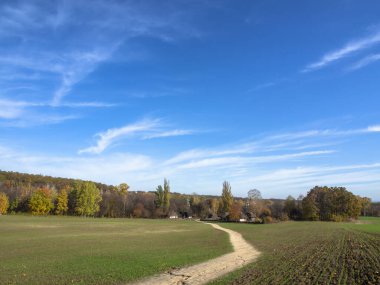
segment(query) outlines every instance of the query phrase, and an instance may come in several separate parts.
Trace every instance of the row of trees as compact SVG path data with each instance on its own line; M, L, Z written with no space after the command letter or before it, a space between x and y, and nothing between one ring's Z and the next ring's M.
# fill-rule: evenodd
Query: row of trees
M248 197L245 201L240 199L234 200L231 193L231 188L228 182L223 182L222 199L225 204L224 209L228 211L224 218L231 221L236 221L241 219L245 219L255 222L270 222L274 219L283 221L291 219L292 220L332 221L342 221L352 219L357 219L359 215L380 215L379 211L376 212L376 204L372 204L369 198L357 196L350 192L345 187L322 187L316 186L308 192L306 197L300 196L296 199L290 196L285 200L263 200L259 191L255 189L248 191Z
M0 192L0 211L3 215L8 211L12 213L19 212L30 212L34 215L44 215L51 214L64 215L69 213L84 216L93 216L99 212L99 204L102 199L100 192L94 183L90 182L82 182L77 184L72 188L65 187L57 192L50 188L44 187L36 189L26 196L16 197L10 202L8 197L4 192Z
M309 191L306 197L301 196L296 199L290 196L285 200L268 200L262 199L260 191L254 189L249 191L247 198L233 198L231 186L226 180L223 184L221 196L187 195L171 192L169 182L165 179L163 185L159 185L154 192L129 191L129 186L125 183L115 186L78 180L40 176L26 175L10 172L0 172L0 213L29 212L36 215L44 215L49 214L112 217L162 218L171 216L186 217L192 216L204 219L236 221L243 219L254 222L270 222L274 220L331 220L338 221L357 217L360 213L366 215L380 215L380 205L371 203L370 199L353 195L344 188L334 187L316 187Z

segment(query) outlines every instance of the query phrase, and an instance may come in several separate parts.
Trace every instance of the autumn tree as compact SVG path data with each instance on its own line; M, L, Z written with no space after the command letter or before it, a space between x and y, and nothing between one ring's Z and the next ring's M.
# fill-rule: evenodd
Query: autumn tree
M352 218L356 219L359 215L362 207L361 198L348 191L343 187L326 187L328 186L321 187L317 186L310 190L302 202L303 217L307 219L329 221L343 221Z
M233 203L233 198L231 190L231 186L230 186L229 182L225 181L223 183L222 196L221 196L223 203L222 209L224 213L229 212L231 207Z
M126 183L121 183L118 188L119 192L120 195L123 203L123 215L126 216L126 211L127 197L129 188L130 188L128 184Z
M289 218L295 220L299 219L301 215L297 202L290 194L285 201L284 206L284 211Z
M0 215L6 214L9 206L9 201L8 197L5 193L1 192L0 193Z
M76 188L75 186L76 201L75 214L82 216L94 216L99 210L99 204L102 199L99 190L93 182L83 182L81 183L77 183Z
M361 211L361 215L366 216L367 216L368 213L370 209L371 205L371 199L367 197L362 197L360 200L362 206Z
M212 198L209 200L211 212L214 214L217 214L219 209L219 200L215 198Z
M231 205L229 213L229 220L232 221L239 221L240 219L241 214L243 206L243 202L240 200L241 201L236 201Z
M52 200L52 192L50 189L46 188L41 188L33 193L29 201L29 208L32 214L35 215L45 215L49 213L53 208L54 206Z
M63 188L59 193L57 197L56 207L55 212L55 214L59 215L63 215L67 213L68 209L68 190L67 188Z

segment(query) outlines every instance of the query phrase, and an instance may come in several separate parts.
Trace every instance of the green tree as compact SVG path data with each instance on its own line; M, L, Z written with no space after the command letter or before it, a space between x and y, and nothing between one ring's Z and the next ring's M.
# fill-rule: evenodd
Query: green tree
M231 191L231 187L229 183L230 182L224 181L223 184L222 195L221 197L223 202L222 205L223 208L222 209L224 213L229 212L233 203L233 196Z
M11 214L12 212L12 214L16 213L17 210L19 205L19 198L17 197L10 203L9 210Z
M9 200L6 194L2 192L0 192L0 215L5 214L6 214L9 206Z
M166 179L164 179L163 198L163 207L166 212L170 211L169 210L170 204L170 188L169 181Z
M29 201L29 208L31 211L33 215L46 215L52 210L54 206L52 200L52 193L50 189L44 188L42 188L33 193Z
M99 190L93 182L83 182L76 185L75 194L76 192L76 199L75 214L83 216L94 216L99 210L99 203L101 202L102 198Z
M155 192L155 200L154 202L156 206L156 208L161 208L164 204L164 191L161 185L158 185Z
M59 193L57 197L57 202L55 212L58 215L63 215L67 213L68 209L68 192L66 188L63 188Z
M328 221L341 221L353 218L354 220L359 216L362 206L361 198L348 191L343 187L328 187L326 186L322 187L316 186L308 192L307 196L303 199L302 203L303 217L306 219Z

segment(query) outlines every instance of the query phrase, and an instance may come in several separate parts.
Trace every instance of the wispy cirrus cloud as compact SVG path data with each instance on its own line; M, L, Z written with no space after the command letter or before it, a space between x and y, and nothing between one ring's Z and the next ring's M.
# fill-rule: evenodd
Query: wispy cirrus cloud
M254 156L237 156L229 156L203 159L186 163L179 165L179 168L184 169L191 169L195 168L197 169L201 168L214 167L224 167L231 168L231 167L247 165L252 164L258 164L269 163L277 161L297 159L309 156L313 156L330 154L334 152L333 150L320 150L314 151L295 153L283 154L276 155Z
M363 135L380 132L380 126L376 125L372 125L365 128L338 130L331 129L319 130L313 130L275 134L262 137L256 140L250 142L237 144L230 146L220 146L210 149L192 149L181 152L163 162L164 166L177 167L183 169L211 167L223 167L232 168L263 163L267 163L284 160L294 160L309 156L321 156L335 153L335 150L327 149L322 149L328 146L339 145L339 141L335 140L345 137Z
M380 32L371 35L360 39L351 41L346 44L341 48L332 51L325 54L317 61L306 66L302 71L304 73L314 71L326 67L335 62L342 59L352 55L358 52L369 48L379 43L380 43Z
M4 1L0 3L0 67L0 78L4 89L17 86L27 81L41 98L42 94L54 107L68 107L69 103L64 103L63 99L81 82L104 63L112 60L116 52L122 48L127 49L127 43L141 37L149 37L172 43L179 38L199 36L198 32L187 21L184 10L180 13L175 5L152 1L141 3L133 1L92 1L90 6L84 1L37 0L32 2L18 1ZM22 108L8 105L9 109L1 112L3 119L13 119L22 113ZM26 104L23 108L28 109L33 104ZM24 101L33 101L30 96ZM98 103L97 107L104 106Z
M4 122L0 122L0 125L11 127L28 127L46 124L57 124L66 121L81 118L78 114L63 112L56 113L54 111L56 107L49 102L34 102L19 100L0 99L0 119L6 120ZM61 103L61 107L65 107L66 109L91 108L103 108L116 106L112 104L101 102L94 102L69 102ZM41 107L44 110L41 112Z
M372 54L370 55L365 57L349 67L348 70L348 71L352 71L360 69L366 66L376 62L380 60L380 54Z
M194 133L194 132L195 131L191 130L176 129L174 130L164 131L156 133L144 135L143 139L164 138L167 137L179 136L190 135Z
M81 151L89 153L97 153L97 156L53 155L33 155L17 150L13 151L0 146L0 161L7 162L7 169L86 179L118 184L127 178L134 189L148 190L156 183L160 183L162 177L170 177L174 187L182 192L191 193L196 189L204 193L219 194L221 181L226 178L232 183L235 196L244 196L249 187L255 187L261 190L266 197L284 197L279 192L298 196L317 184L345 186L356 190L356 194L369 196L380 200L374 189L380 184L380 162L375 160L367 163L348 164L333 164L334 157L345 155L344 149L340 148L340 144L351 144L349 138L354 136L375 135L380 129L376 124L363 128L343 130L317 130L268 135L245 143L231 143L227 146L219 145L205 149L192 149L170 155L163 153L157 156L150 156L142 154L146 145L139 148L139 153L103 152L122 139L137 139L142 140L153 134L168 133L179 135L186 132L171 131L160 119L146 119L118 128L114 128L98 134L96 144ZM336 142L333 149L325 146L331 145L343 136L347 139Z
M194 131L177 129L173 130L165 130L164 125L160 119L147 119L117 128L112 128L100 133L96 134L96 136L98 139L95 146L93 146L79 150L78 154L89 153L97 154L101 153L115 142L123 138L130 137L138 136L142 139L148 139L169 137L178 136L189 135L194 133Z

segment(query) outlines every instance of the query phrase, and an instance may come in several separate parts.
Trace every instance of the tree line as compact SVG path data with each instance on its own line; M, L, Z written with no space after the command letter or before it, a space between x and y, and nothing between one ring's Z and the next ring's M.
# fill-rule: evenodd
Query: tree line
M241 198L235 198L232 193L231 185L227 181L223 183L221 196L212 196L193 194L189 195L171 192L169 180L164 179L163 185L158 185L154 191L130 191L129 186L126 182L116 186L87 181L38 175L34 175L11 172L0 171L0 214L26 212L35 215L46 215L50 214L104 217L116 217L155 218L176 217L183 218L194 217L211 220L240 221L246 221L260 223L267 223L278 220L315 220L338 221L357 218L360 214L367 215L380 216L380 203L371 203L370 199L357 196L341 187L316 187L310 190L306 197L301 196L296 199L290 196L286 200L272 199L262 199L260 191L253 189L249 191L247 197Z

